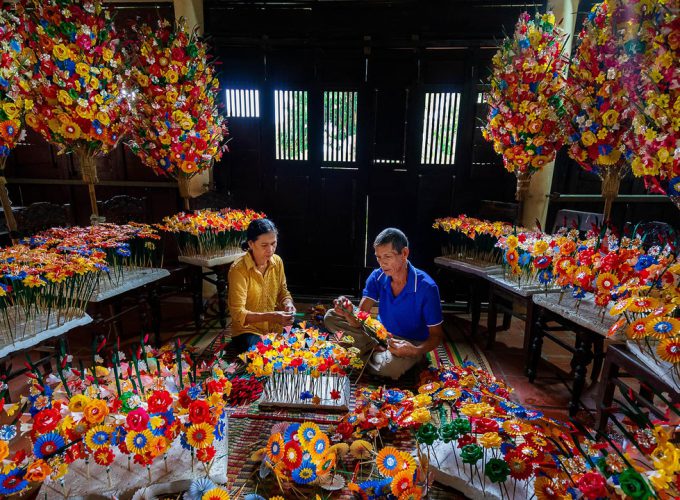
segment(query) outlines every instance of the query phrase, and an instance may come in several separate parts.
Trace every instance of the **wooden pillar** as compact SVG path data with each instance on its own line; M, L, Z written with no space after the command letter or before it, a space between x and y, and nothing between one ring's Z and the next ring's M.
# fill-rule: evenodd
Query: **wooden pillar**
M547 230L545 226L549 202L548 196L551 190L554 168L554 161L548 164L539 172L533 175L524 205L522 220L523 225L530 228L534 226L535 220L539 221L542 227ZM564 52L567 58L571 52L572 44L575 35L575 26L579 0L548 0L548 9L554 13L557 23L568 35Z
M202 34L204 27L203 0L173 0L175 19L185 18L187 29L192 30L197 26L199 34ZM188 185L188 193L191 198L196 197L206 192L212 184L212 167L191 178Z

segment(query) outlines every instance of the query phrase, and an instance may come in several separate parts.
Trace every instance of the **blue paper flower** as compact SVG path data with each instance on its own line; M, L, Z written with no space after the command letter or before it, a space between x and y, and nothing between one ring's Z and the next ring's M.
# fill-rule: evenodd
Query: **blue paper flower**
M44 458L52 455L65 446L65 442L62 436L55 432L51 432L38 437L35 442L33 450L36 457L40 458Z
M16 468L10 471L6 474L0 474L0 494L7 495L19 492L26 488L29 483L23 479L24 469Z
M189 500L201 500L204 494L209 490L215 487L215 483L207 478L200 478L192 481L188 491L185 496L187 496Z
M311 399L314 397L313 393L309 391L303 391L300 395L300 399L304 401Z
M0 440L9 441L13 439L17 434L17 430L15 425L6 424L0 427Z
M300 466L292 471L291 475L294 481L299 484L309 484L317 478L316 465L312 461L308 460L303 460Z

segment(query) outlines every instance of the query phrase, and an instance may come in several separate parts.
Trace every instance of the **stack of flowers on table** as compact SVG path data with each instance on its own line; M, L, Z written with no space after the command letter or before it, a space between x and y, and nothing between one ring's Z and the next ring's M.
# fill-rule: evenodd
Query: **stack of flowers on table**
M643 254L639 257L637 266L641 268L634 278L617 288L617 298L609 312L611 316L619 317L610 329L610 336L621 332L625 333L630 348L636 354L651 368L665 380L680 388L680 319L676 316L680 305L680 262L652 255Z
M99 291L107 287L114 287L122 284L124 280L131 280L139 271L161 265L161 258L159 245L160 237L157 230L148 225L132 222L125 225L106 223L85 227L52 228L31 237L23 242L33 247L42 247L68 254L80 255L103 254L107 266L102 272L98 286ZM102 280L104 271L107 277Z
M265 214L251 210L225 209L217 211L207 209L196 211L192 213L184 212L164 218L159 228L175 235L179 248L180 254L186 256L198 256L208 258L236 254L242 252L241 245L245 240L246 230L253 220L265 218Z
M569 154L582 168L599 176L602 180L602 194L605 199L604 217L609 220L612 203L618 193L620 181L627 171L631 152L626 145L626 136L631 132L634 109L625 83L639 68L639 53L635 19L630 19L635 9L629 9L627 3L620 0L607 0L594 6L584 23L578 38L578 46L569 71L568 83L571 99L575 111L570 121ZM624 26L628 27L619 31L617 26Z
M144 24L135 28L139 41L129 59L128 69L138 90L138 101L133 111L133 125L129 147L149 167L157 174L172 177L178 180L181 196L188 202L188 180L219 161L226 146L225 139L228 133L224 118L217 108L217 97L219 93L219 83L208 55L208 48L195 29L190 32L183 18L174 24L164 20L154 29Z
M47 141L57 146L59 153L72 153L78 157L83 180L89 185L92 213L98 214L94 185L98 180L95 158L113 150L127 130L130 107L124 94L123 61L110 9L99 0L23 0L19 2L21 17L21 35L27 46L33 53L34 61L32 76L25 91L35 104L26 115L26 123L41 134Z
M89 255L63 254L43 248L31 248L26 245L14 245L0 250L0 319L2 335L1 342L12 342L33 336L43 331L84 316L87 303L95 289L99 272L106 267L103 254L95 252Z
M487 97L489 105L488 123L483 130L484 138L493 142L495 150L502 155L505 168L518 178L516 197L521 203L529 186L530 176L552 161L566 140L562 117L566 112L564 105L566 83L562 74L566 64L562 52L567 35L555 25L553 13L536 14L534 19L527 13L523 13L518 20L513 37L505 40L493 59L493 73L490 79L491 89Z
M16 478L22 482L15 492L25 489L32 483L49 481L56 494L65 494L68 489L87 490L87 484L70 484L82 480L82 474L90 477L92 464L106 468L108 487L114 489L125 488L126 484L111 484L110 472L113 465L137 475L137 467L146 468L144 484L153 484L151 466L162 458L166 476L168 472L168 455L176 457L182 447L190 451L192 472L195 458L204 466L205 476L210 476L211 465L225 457L216 453L217 443L226 440L226 422L223 411L232 386L219 368L199 367L181 345L170 346L157 350L150 348L143 339L139 346L127 356L116 347L105 362L105 342L93 346L92 364L86 368L81 360L78 368L72 365L73 358L61 350L58 356L58 371L45 379L33 364L29 366L30 395L19 403L4 408L9 415L21 408L13 423L0 428L0 450L17 436L18 423L31 440L31 449L20 453L13 469L4 477L0 476L0 490ZM29 420L19 421L23 410L28 410ZM69 469L77 466L80 471L69 475ZM78 464L84 462L85 470Z
M677 148L680 141L680 110L676 104L680 98L680 43L677 36L680 31L679 6L672 2L667 4L655 3L644 14L640 13L640 42L644 50L641 63L643 70L639 72L639 78L631 78L626 80L629 91L635 102L633 124L633 131L628 137L628 146L633 153L631 164L633 175L646 178L658 190L665 191L680 209L680 157L677 153ZM644 5L643 2L632 2L637 5ZM661 187L661 182L667 185Z
M361 368L363 364L356 348L350 347L346 348L336 342L329 339L327 334L301 323L299 328L294 328L279 334L272 333L262 337L262 341L239 356L247 365L247 372L257 377L269 377L264 390L264 399L273 402L281 403L317 405L322 404L330 405L347 404L348 395L344 393L348 385L348 378L353 370Z
M442 245L442 252L444 256L485 266L500 264L503 256L496 246L499 237L513 231L513 225L508 223L498 221L494 222L473 218L463 214L456 217L449 217L436 219L433 225L433 229L438 229L444 232L447 238L446 243Z
M499 239L497 246L503 250L504 275L521 287L539 287L547 290L553 279L553 261L557 247L556 236L550 235L538 231L513 233Z

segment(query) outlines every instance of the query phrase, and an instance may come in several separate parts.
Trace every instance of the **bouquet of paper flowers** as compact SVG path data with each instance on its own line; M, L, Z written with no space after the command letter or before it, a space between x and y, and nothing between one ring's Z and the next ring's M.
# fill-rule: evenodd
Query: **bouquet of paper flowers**
M631 152L626 145L626 136L631 133L634 110L625 82L634 72L639 71L639 51L637 47L637 34L633 28L638 21L629 18L632 11L627 4L619 0L607 0L594 6L586 20L578 39L579 43L569 71L568 84L574 112L570 122L569 155L587 171L592 172L602 178L602 194L605 199L604 215L606 220L610 217L611 205L618 193L620 181L627 171ZM619 32L617 26L628 26ZM621 50L625 44L628 50Z
M287 424L283 423L275 425L264 451L262 462L262 466L274 473L283 494L286 486L295 494L305 498L299 488L309 485L331 490L341 489L345 484L344 478L335 472L338 456L338 446L332 446L327 435L321 430L317 424L309 422Z
M354 312L356 318L361 324L363 331L374 341L378 344L387 348L388 342L392 335L378 319L372 317L370 313L368 312L355 309Z
M265 376L269 378L264 390L264 399L271 402L295 404L316 405L322 404L333 406L348 403L348 376L354 369L361 368L363 364L355 347L346 348L327 338L327 334L302 323L299 328L294 328L279 334L269 334L263 337L261 342L239 356L247 364L246 371L257 377Z
M21 34L26 45L33 53L33 73L25 91L35 105L26 115L26 123L41 134L47 141L57 146L59 153L74 153L78 158L83 180L89 185L92 213L98 214L94 185L98 181L96 158L113 150L128 130L129 104L124 93L123 62L110 10L99 0L23 0L19 2L22 22Z
M184 212L165 218L159 228L165 231L175 234L181 254L187 256L197 256L214 257L243 252L241 246L245 241L246 230L253 220L265 218L265 214L248 209L243 210L231 209L225 209L217 211L207 209L189 213Z
M565 60L562 53L566 35L556 24L553 13L536 14L534 19L527 13L522 13L516 26L514 36L506 39L493 59L493 73L491 77L491 89L488 95L489 113L487 125L483 130L484 137L494 143L495 150L503 155L504 167L518 177L517 199L522 200L529 185L530 176L552 161L566 139L561 117L566 113L564 106L564 96L566 85L563 75Z
M178 179L181 197L188 199L188 180L200 172L209 168L220 159L226 147L225 139L228 134L225 120L216 107L219 90L219 83L208 55L208 48L196 31L189 30L184 19L180 19L174 26L169 21L160 21L155 30L145 24L135 28L140 41L130 58L128 68L137 87L139 101L134 109L132 135L129 145L133 152L138 155L144 164L153 169L156 174L169 176Z
M42 331L60 326L67 322L84 316L87 303L95 289L100 270L105 269L104 254L95 252L89 255L64 254L43 248L31 248L25 245L16 245L0 249L0 319L3 342L13 342L33 336Z
M659 181L667 182L665 190L676 205L680 208L680 156L676 153L680 140L680 128L677 124L680 119L680 111L675 104L680 98L680 44L677 39L680 28L680 8L677 3L671 2L667 4L655 3L648 9L642 10L643 2L632 2L635 11L640 17L636 24L639 28L640 43L643 51L641 65L642 70L633 78L626 80L630 92L635 103L632 133L628 137L628 146L633 153L631 165L633 174L647 178L659 189Z

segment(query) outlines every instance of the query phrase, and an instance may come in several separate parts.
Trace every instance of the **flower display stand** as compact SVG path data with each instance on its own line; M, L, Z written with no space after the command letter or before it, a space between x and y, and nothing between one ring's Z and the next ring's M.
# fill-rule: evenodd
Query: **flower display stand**
M161 268L140 268L124 267L121 273L117 274L112 273L109 275L104 274L99 277L98 283L90 302L101 302L126 292L157 281L170 275L168 270Z
M260 409L278 409L283 408L309 411L320 410L339 412L349 412L350 394L350 382L348 377L326 376L325 375L315 378L307 374L286 374L274 373L266 383L259 405ZM310 396L306 399L300 399L303 392ZM337 391L336 398L332 397L332 391ZM317 396L319 400L315 402L313 396Z
M216 286L218 298L219 318L221 327L226 328L227 273L230 265L246 252L238 250L231 250L219 255L187 255L179 256L178 260L193 267L191 275L192 279L194 318L196 330L200 330L202 322L201 317L203 308L202 295L202 284L204 280ZM209 270L207 272L203 271L205 267ZM216 279L210 278L214 274Z
M43 484L37 498L81 500L108 499L149 499L165 493L178 493L187 489L192 480L206 476L204 465L194 457L189 450L183 448L177 438L168 450L165 461L160 457L155 460L148 472L146 467L135 463L131 460L128 466L128 456L113 448L116 455L107 475L106 468L90 461L89 466L82 460L71 464L68 474L58 481L46 480ZM227 484L228 452L228 417L222 419L225 424L224 438L213 442L216 451L213 465L210 469L210 478L214 483Z
M484 473L482 463L493 457L493 450L486 450L485 459L478 462L476 466L463 463L461 455L461 450L452 443L445 443L437 440L431 447L421 445L421 453L425 456L429 456L430 469L434 472L435 481L455 489L468 498L481 498L495 500L516 500L532 498L534 494L533 486L527 481L517 481L509 479L503 483L493 483Z
M631 353L638 358L640 362L660 378L680 392L680 375L677 368L673 364L659 358L655 351L659 341L653 341L648 338L649 347L644 342L627 341L626 344Z

